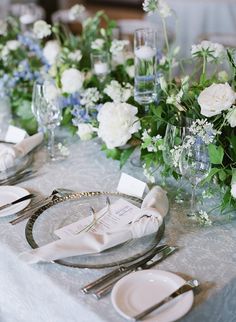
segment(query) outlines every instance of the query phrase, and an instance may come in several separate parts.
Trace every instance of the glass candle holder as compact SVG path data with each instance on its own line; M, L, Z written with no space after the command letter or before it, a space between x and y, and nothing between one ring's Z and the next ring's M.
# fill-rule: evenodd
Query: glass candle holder
M157 51L157 30L151 29L139 29L135 31L134 38L135 69L135 75L134 98L138 103L146 105L152 103L156 98L156 69L157 59L156 55Z
M91 53L91 62L93 73L102 81L104 81L110 71L110 60L109 53L104 52L101 52L97 53Z

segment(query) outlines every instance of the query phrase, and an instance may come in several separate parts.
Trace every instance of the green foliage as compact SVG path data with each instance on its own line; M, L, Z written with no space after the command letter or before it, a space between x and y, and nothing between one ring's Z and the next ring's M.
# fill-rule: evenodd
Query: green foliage
M222 146L217 146L213 144L209 144L209 146L208 147L210 160L212 164L222 164L224 155L224 150Z

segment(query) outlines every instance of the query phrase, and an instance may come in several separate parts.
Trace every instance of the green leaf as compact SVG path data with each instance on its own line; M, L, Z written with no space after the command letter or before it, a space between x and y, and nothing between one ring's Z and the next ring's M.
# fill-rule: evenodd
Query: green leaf
M222 164L223 159L224 155L224 150L221 146L217 146L213 144L209 144L208 149L211 163L214 164Z
M221 207L221 211L225 210L228 206L230 206L232 198L230 188L228 188L222 200Z
M111 158L115 160L120 160L121 152L120 150L116 148L112 149L108 149L104 143L101 148L102 151L104 151L107 157L107 158Z
M134 151L135 149L135 147L131 147L131 148L125 150L121 152L120 159L120 168L122 168L129 158Z
M205 184L209 182L210 182L213 177L214 176L222 169L216 168L212 168L210 172L207 177L203 180L202 180L200 184L203 186Z
M33 115L31 109L31 102L26 100L22 100L18 106L17 109L16 113L21 119L26 120L32 119Z
M227 174L222 168L219 172L218 177L219 175L219 178L222 182L225 181L226 177L227 179Z

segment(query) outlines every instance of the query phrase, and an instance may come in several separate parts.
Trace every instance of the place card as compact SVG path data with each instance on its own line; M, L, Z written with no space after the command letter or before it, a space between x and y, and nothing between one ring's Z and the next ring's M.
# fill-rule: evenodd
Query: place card
M120 199L115 202L109 206L105 207L96 213L96 224L95 224L88 228L93 222L94 217L91 215L85 218L78 220L78 221L63 227L54 231L55 234L60 238L66 238L77 235L83 231L85 231L89 228L89 231L95 232L97 233L101 233L118 230L120 229L132 221L141 211L138 207L127 201L123 199Z
M20 142L26 137L27 133L26 131L17 127L10 125L8 128L5 138L5 141L14 143L18 143Z
M125 173L122 173L121 176L120 180L118 184L117 190L118 192L133 196L140 198L143 198L144 193L146 193L149 191L148 187L146 183L131 176Z

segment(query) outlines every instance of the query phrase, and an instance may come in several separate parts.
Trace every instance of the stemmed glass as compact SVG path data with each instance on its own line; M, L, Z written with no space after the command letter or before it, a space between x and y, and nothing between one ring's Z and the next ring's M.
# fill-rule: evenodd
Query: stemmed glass
M60 104L59 100L59 96L55 86L51 81L47 80L41 83L35 82L33 90L32 103L32 111L35 116L37 121L39 125L43 130L44 132L47 131L48 137L48 149L51 162L52 161L56 160L55 149L55 131L56 127L60 125L61 117L62 119Z
M211 168L211 164L208 151L208 147L200 137L194 138L193 142L189 140L187 136L183 143L183 146L179 164L181 173L184 177L188 179L190 183L192 188L190 206L190 211L189 216L197 216L196 197L196 190L199 183L205 178L206 178L209 173Z

